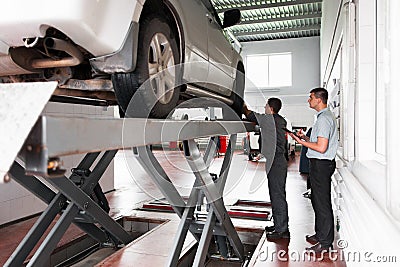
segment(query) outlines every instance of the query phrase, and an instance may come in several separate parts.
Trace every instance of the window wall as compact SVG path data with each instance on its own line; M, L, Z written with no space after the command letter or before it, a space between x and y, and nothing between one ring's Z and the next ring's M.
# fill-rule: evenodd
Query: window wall
M301 38L247 42L243 43L242 57L245 61L246 79L245 100L249 107L258 112L264 112L265 100L270 97L279 97L283 103L281 114L290 120L293 126L304 126L309 127L313 125L315 111L309 108L307 101L309 96L309 92L312 88L321 86L320 75L320 37L307 37Z
M375 0L376 20L375 34L376 38L375 40L376 46L375 57L375 74L376 78L375 91L375 151L378 157L381 161L385 161L386 149L385 137L386 135L386 122L385 115L386 105L385 101L387 80L388 76L388 69L387 65L388 59L386 58L388 54L388 49L385 37L385 19L386 1Z
M246 56L246 69L247 77L251 83L252 82L254 87L259 88L282 87L288 86L292 86L292 53L283 53L281 54L254 54Z

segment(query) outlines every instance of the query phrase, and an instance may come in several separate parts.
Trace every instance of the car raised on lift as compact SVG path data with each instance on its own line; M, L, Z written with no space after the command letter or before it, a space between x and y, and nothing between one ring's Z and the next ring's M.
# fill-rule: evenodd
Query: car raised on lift
M164 118L176 107L178 101L203 96L228 104L240 115L244 88L244 65L239 52L234 49L224 29L240 22L240 11L235 9L224 12L221 20L210 0L84 0L50 1L14 0L3 3L0 19L0 81L4 83L15 82L58 81L59 87L64 88L80 80L83 85L97 85L96 81L107 81L112 84L114 100L118 102L123 114L140 86L150 80L147 92L141 95L141 100L149 105L149 117ZM79 90L83 97L94 94L85 94L85 90ZM95 97L102 98L100 93Z

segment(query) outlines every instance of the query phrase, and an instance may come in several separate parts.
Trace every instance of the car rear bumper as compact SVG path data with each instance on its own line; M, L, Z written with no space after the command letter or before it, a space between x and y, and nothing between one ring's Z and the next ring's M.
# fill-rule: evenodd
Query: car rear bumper
M138 20L143 6L140 0L83 0L67 0L63 1L43 0L39 1L29 0L13 0L2 4L1 9L4 11L0 17L0 42L4 43L0 48L0 53L7 53L7 47L11 46L16 47L24 45L24 38L44 37L48 28L53 27L67 35L73 41L87 50L96 56L112 53L120 48L125 38L132 20Z

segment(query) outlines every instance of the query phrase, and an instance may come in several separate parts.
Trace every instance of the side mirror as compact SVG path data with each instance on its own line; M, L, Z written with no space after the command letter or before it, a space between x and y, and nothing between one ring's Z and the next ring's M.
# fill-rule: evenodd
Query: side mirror
M223 27L224 28L226 28L235 25L240 22L241 18L241 14L239 9L232 9L224 12Z

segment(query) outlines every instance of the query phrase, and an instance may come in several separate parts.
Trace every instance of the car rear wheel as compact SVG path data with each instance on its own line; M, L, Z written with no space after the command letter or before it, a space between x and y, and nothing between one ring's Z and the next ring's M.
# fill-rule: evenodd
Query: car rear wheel
M133 96L137 102L145 102L149 110L148 116L154 118L165 118L175 107L179 98L179 89L175 87L178 85L177 80L178 74L173 66L179 63L179 50L172 31L167 21L163 18L154 16L145 19L140 23L137 63L136 69L130 73L117 73L112 75L112 79L115 93L120 107L125 114ZM145 90L138 90L144 83Z

